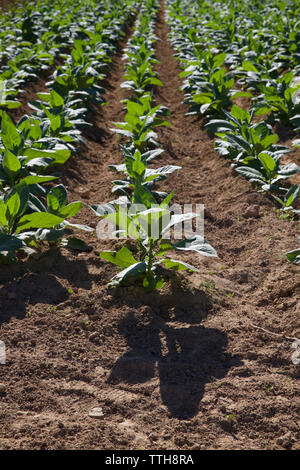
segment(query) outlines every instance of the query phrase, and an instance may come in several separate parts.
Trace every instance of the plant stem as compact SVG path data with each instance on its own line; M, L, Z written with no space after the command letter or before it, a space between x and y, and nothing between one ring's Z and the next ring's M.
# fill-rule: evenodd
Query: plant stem
M152 268L155 257L153 250L154 243L152 239L150 237L149 242L148 261L147 273L147 277L149 280L153 278Z

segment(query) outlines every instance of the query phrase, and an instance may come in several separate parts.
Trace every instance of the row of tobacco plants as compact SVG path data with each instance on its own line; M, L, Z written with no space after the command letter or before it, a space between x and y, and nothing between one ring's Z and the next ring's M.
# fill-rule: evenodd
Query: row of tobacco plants
M2 15L0 34L4 46L1 52L2 64L0 78L2 82L0 148L0 262L8 263L33 253L43 244L60 244L76 249L86 249L86 245L76 237L64 238L69 229L93 230L86 226L70 223L68 219L76 215L83 206L80 201L69 203L66 189L62 184L52 185L60 178L56 169L72 156L80 157L79 146L84 145L81 129L89 125L86 115L92 104L104 104L103 96L104 91L96 82L102 78L114 52L128 22L135 13L138 3L132 0L110 2L106 1L84 0L77 2L53 2L48 1L28 2L26 6ZM49 92L38 94L39 99L31 102L32 114L24 116L15 124L4 109L13 109L19 105L16 97L24 88L28 79L35 79L40 71L48 68L57 62L48 85Z
M300 129L300 24L298 20L300 11L298 2L293 0L286 2L265 0L261 2L227 1L222 2L181 0L166 0L166 17L170 30L170 39L182 68L184 102L190 107L187 114L205 117L205 127L216 136L215 148L219 155L227 159L235 170L248 179L256 190L269 194L285 218L297 218L300 212L294 206L299 195L300 187L289 182L290 177L300 172L300 167L294 163L282 164L281 159L291 148L277 144L278 136L273 130L280 124L285 126L290 134L295 137ZM287 253L288 260L300 265L300 248ZM248 110L239 106L233 101L239 98L249 103ZM295 138L292 146L299 147L300 141Z
M181 167L169 165L157 168L150 167L150 163L164 151L157 140L156 127L170 125L166 118L171 114L165 106L154 106L152 96L154 87L163 86L153 68L157 61L155 57L155 24L159 6L158 0L148 0L143 3L135 25L134 33L124 51L124 59L126 59L126 69L122 85L128 92L129 97L123 101L125 108L125 122L116 122L113 130L122 136L120 147L125 163L109 166L124 178L114 181L112 192L119 197L109 203L91 206L97 215L112 223L115 236L123 238L130 238L130 244L126 243L117 251L102 251L100 257L123 269L111 279L111 286L132 282L142 286L147 292L163 286L165 268L170 268L176 271L184 270L197 271L196 268L184 262L165 256L171 251L193 251L201 255L217 257L216 251L201 236L197 235L177 241L171 236L172 229L175 225L194 218L196 214L191 212L183 214L174 213L170 205L173 193L164 193L156 190L156 183L166 179L168 175L181 169Z

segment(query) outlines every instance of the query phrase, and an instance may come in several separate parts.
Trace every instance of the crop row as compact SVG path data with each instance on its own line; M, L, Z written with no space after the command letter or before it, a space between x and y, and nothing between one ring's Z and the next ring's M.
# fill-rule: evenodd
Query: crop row
M173 213L169 204L173 195L156 191L154 186L156 182L166 179L167 175L181 168L170 165L153 169L148 164L164 151L157 140L156 127L171 125L164 119L171 113L163 106L152 106L152 98L154 87L163 85L152 68L157 62L154 55L156 38L154 32L159 3L157 0L147 0L143 5L135 26L135 31L126 48L124 57L127 61L126 70L122 87L129 90L130 97L122 102L126 105L125 122L115 124L115 131L125 139L121 147L125 163L118 165L111 165L111 168L125 176L124 180L114 181L113 192L121 194L120 198L109 203L91 206L97 215L112 223L115 228L115 235L124 238L131 237L130 246L123 245L118 251L102 251L100 257L124 269L111 279L111 286L132 282L139 284L147 291L162 287L164 280L164 268L170 268L176 271L186 270L197 271L194 267L182 261L165 257L166 253L174 250L185 251L193 251L206 256L217 256L216 252L201 236L197 235L172 242L168 234L175 225L194 218L196 214L191 212L183 214Z
M281 157L292 150L288 147L276 144L279 136L273 132L274 125L279 122L290 128L292 133L298 131L300 123L300 85L295 78L299 72L300 57L299 50L300 28L292 13L298 10L296 2L289 2L285 9L281 1L275 5L266 0L263 4L244 2L237 2L233 10L230 2L199 2L167 0L167 20L171 32L170 39L183 70L181 77L185 78L182 89L185 93L185 103L190 106L188 114L205 116L207 128L218 138L215 143L215 148L218 153L230 161L233 168L248 179L258 191L270 194L287 217L296 217L300 212L293 207L300 191L298 184L290 185L288 181L291 176L300 172L300 168L295 163L281 164ZM233 103L237 98L252 101L249 111ZM299 263L299 249L288 254L289 260ZM271 23L277 17L276 28ZM295 140L294 145L299 147L299 141ZM259 120L262 115L265 119Z
M39 93L40 99L30 103L34 113L22 117L16 125L5 111L1 111L0 158L0 250L1 262L8 263L16 260L17 256L34 253L41 243L57 243L80 249L86 249L85 244L75 237L64 238L65 229L69 227L91 231L90 227L70 223L67 219L77 214L82 206L82 202L74 202L68 205L66 188L61 184L47 191L45 184L58 178L57 173L53 173L55 167L65 162L76 149L75 145L84 143L80 130L84 125L88 125L86 114L91 103L104 103L102 96L104 91L97 83L97 79L103 78L103 70L117 46L117 40L122 34L128 20L133 15L137 5L134 1L129 0L125 3L120 1L111 6L107 6L111 13L99 16L101 25L95 33L91 32L89 41L78 39L74 41L74 46L66 57L65 64L55 70L52 81L48 83L49 93Z

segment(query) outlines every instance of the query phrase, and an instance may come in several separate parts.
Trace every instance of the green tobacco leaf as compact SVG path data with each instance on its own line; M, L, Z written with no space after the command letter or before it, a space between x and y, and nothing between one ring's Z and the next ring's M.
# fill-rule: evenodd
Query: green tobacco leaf
M239 150L244 151L251 155L251 147L249 143L242 137L238 135L230 134L231 135L227 135L227 137L228 141L234 144Z
M20 147L22 141L21 137L14 124L12 120L5 112L1 112L1 137L5 148L14 151Z
M203 94L196 94L198 95L193 95L193 101L198 104L210 104L213 100L211 96L207 96Z
M36 232L36 238L42 241L51 242L55 242L62 238L64 234L64 229L41 229Z
M52 165L57 164L63 164L69 159L71 155L71 151L67 149L55 149L54 154L51 154L51 158L53 159Z
M50 98L50 93L48 93L38 92L37 95L40 99L40 100L44 101L49 102Z
M295 264L300 265L300 249L296 249L292 251L291 251L286 254L288 260L291 262Z
M165 254L166 252L174 249L174 245L170 242L168 240L164 240L164 241L160 243L159 248L159 249L156 254L158 255L156 256L161 256Z
M23 216L18 223L18 227L17 228L16 233L20 233L22 231L26 229L35 228L52 228L62 223L64 219L50 213L40 212L34 212L36 213L28 214Z
M49 103L52 109L53 108L58 107L62 107L64 104L64 99L54 90L52 90L50 94Z
M3 228L4 227L7 225L6 211L7 209L6 205L2 199L0 199L0 224Z
M23 155L27 157L25 161L25 163L26 163L32 159L39 158L43 158L48 157L55 160L56 152L55 150L45 150L32 148L28 148L23 151Z
M9 197L15 193L17 193L19 197L20 201L20 204L19 209L17 215L19 217L24 213L27 208L27 206L29 198L29 189L27 185L23 184L19 184L15 186L14 186L9 194L8 198Z
M255 106L255 115L259 117L269 113L270 111L271 113L274 109L273 107L266 105L259 105Z
M158 278L158 279L154 277L149 280L147 277L144 277L143 282L143 287L146 292L150 292L156 289L159 289L163 287L164 283L164 279L162 278Z
M265 138L261 140L260 144L266 149L268 148L278 140L278 135L276 134L272 134L265 137Z
M53 132L55 132L61 128L62 124L62 119L60 115L56 115L56 116L51 115L50 118L50 127Z
M126 268L132 265L137 263L137 262L128 249L124 246L118 251L102 251L100 254L100 258L104 259L118 266Z
M9 174L13 174L18 173L18 172L21 168L21 164L18 158L12 151L8 150L6 150L4 155L3 162L3 167L5 171Z
M73 228L89 232L93 232L94 230L93 228L86 225L78 224L73 224L65 220L64 221L64 226Z
M116 286L127 281L131 279L137 279L141 277L146 273L147 265L145 262L139 262L135 264L134 264L123 270L115 276L112 279L110 283L111 286Z
M0 234L0 252L6 251L9 252L13 252L21 248L23 245L22 241L16 237L10 235L4 234Z
M205 256L214 257L218 257L216 250L210 245L206 242L204 238L198 235L194 235L196 236L186 239L181 240L174 245L175 248L179 250L188 251L195 251L200 254Z
M243 70L247 71L251 71L258 72L258 70L254 65L252 62L248 61L243 61L242 64Z
M140 176L145 172L146 168L142 161L134 161L132 165L132 169L134 172L135 173Z
M291 176L295 174L300 172L300 168L297 164L293 163L290 163L286 165L281 165L278 172L280 175Z
M286 206L292 206L292 205L297 198L299 194L300 190L300 186L299 186L296 184L289 189L285 196L285 202Z
M57 211L61 208L65 206L67 203L67 191L65 187L61 184L56 186L49 191L47 195L47 203L49 208L53 211Z
M143 185L138 182L136 184L134 193L133 198L133 203L138 204L142 204L146 207L148 208L152 205L156 205L156 201L151 192L146 189Z
M87 252L85 251L90 251L90 249L88 245L82 240L76 237L70 237L67 239L65 239L66 243L61 243L68 248L73 250Z
M170 228L177 225L177 224L181 224L182 222L190 220L198 216L196 215L198 214L190 212L192 213L176 214L172 215L171 218L170 222L165 226L164 226L162 231L162 235L166 233Z
M246 97L251 98L253 97L252 93L249 92L239 91L237 92L236 92L231 95L231 99L233 99L241 97Z
M24 178L19 182L22 183L29 185L42 183L58 179L58 177L52 176L43 176L35 175L31 175Z
M162 167L155 169L147 169L145 175L146 179L152 179L156 177L166 178L166 175L171 174L176 171L181 169L183 167L173 165L169 165L167 166Z
M255 178L262 180L263 175L259 171L254 169L255 168L243 167L237 167L235 170L239 173L243 174L246 178L250 179Z
M199 270L191 265L190 265L187 263L180 261L172 259L162 259L164 260L160 260L157 264L163 264L168 268L172 269L176 271L187 270L195 272L199 272Z
M77 214L81 209L83 205L82 202L78 201L76 202L71 203L59 210L59 216L66 218L72 217L73 216Z
M228 121L214 119L214 120L209 121L204 127L208 128L211 132L220 132L220 133L232 130L236 130L236 126L232 123Z
M234 104L232 107L230 112L234 118L235 117L239 122L247 121L249 123L251 118L250 117L250 113L239 106L238 106Z
M9 221L13 220L17 217L21 204L20 198L19 194L16 192L9 196L9 197L6 202L7 211L6 216L6 217Z
M12 109L16 109L20 107L22 104L21 102L17 101L10 100L6 100L0 103L0 108Z
M260 153L258 156L259 159L264 168L268 175L271 175L274 171L276 168L276 162L269 154L265 153Z

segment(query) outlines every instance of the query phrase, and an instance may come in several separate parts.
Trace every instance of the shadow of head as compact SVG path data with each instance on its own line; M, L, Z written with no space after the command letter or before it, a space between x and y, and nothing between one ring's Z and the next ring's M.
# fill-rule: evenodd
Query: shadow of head
M134 290L129 292L127 288L121 287L115 290L114 295L120 300L134 309L142 309L146 306L150 308L152 312L151 316L152 320L156 316L165 321L171 320L181 322L187 322L190 324L199 323L209 314L213 313L216 308L213 299L211 295L199 289L190 288L180 284L180 278L178 283L172 282L166 291L159 290L147 293L141 288L136 287ZM132 317L126 317L120 325L120 331L126 335L126 329L128 325L137 320Z

